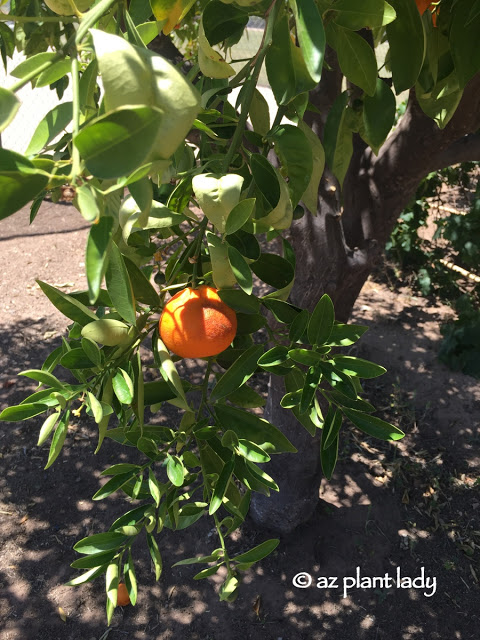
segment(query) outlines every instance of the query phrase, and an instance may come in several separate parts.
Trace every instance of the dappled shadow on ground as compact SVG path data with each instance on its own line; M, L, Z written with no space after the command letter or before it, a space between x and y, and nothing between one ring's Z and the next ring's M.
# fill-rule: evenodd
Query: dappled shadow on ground
M140 591L138 606L116 610L109 633L109 640L131 639L254 640L352 639L369 640L477 640L478 621L478 550L470 545L478 526L478 495L473 484L478 443L475 421L475 391L468 378L451 374L435 361L436 338L429 335L430 319L419 309L400 315L376 305L376 319L358 313L355 321L373 324L357 354L383 363L391 369L388 375L365 386L368 394L380 409L379 415L402 424L408 436L401 444L380 443L346 431L337 469L331 482L322 484L321 501L313 519L282 540L275 553L246 573L238 601L231 604L218 602L219 577L197 582L192 580L199 566L171 568L179 559L204 554L219 546L211 521L205 518L180 534L165 530L157 537L164 559L164 571L159 583L154 582L144 537L133 546ZM50 470L43 471L49 447L35 448L41 418L13 424L1 423L0 522L0 623L4 640L105 639L104 588L102 579L75 589L62 586L76 572L68 566L78 555L71 548L81 537L106 530L113 520L129 508L120 496L93 503L90 498L99 487L101 470L115 462L136 458L136 451L128 452L108 440L94 457L96 433L89 421L81 417L71 425L65 450ZM48 321L0 327L1 360L0 407L20 401L33 386L31 381L13 376L22 369L38 367L59 339L43 341ZM353 587L344 593L344 577L355 577L358 566L361 577L396 577L399 567L403 577L417 578L425 566L425 577L437 579L435 594L427 598L433 586L403 589L378 583L370 589ZM228 543L231 553L240 553L273 536L248 522ZM302 571L310 575L313 583L307 588L294 587L293 578ZM407 325L413 327L406 342L398 342ZM197 364L188 362L189 375L199 376ZM68 615L65 623L61 619L59 607ZM175 412L166 416L173 423Z

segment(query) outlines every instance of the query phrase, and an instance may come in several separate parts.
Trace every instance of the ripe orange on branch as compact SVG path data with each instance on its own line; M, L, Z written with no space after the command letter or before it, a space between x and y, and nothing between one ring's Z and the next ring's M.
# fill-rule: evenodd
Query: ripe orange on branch
M235 312L222 301L215 288L203 285L195 289L187 288L176 294L166 305L160 318L159 325L160 336L167 348L177 355L186 358L203 358L219 354L229 346L235 337L237 326L237 320Z
M126 583L119 583L118 585L117 598L117 606L126 606L130 604L130 599L127 588L125 584Z

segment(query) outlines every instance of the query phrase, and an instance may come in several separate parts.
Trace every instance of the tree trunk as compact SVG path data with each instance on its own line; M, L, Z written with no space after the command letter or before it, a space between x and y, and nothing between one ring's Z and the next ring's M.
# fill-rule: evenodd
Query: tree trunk
M312 310L321 295L327 292L333 300L338 321L347 321L362 287L394 227L398 217L414 195L419 183L429 172L460 161L480 159L480 135L466 135L480 128L480 75L468 84L456 114L444 130L440 130L435 123L421 112L412 90L407 110L400 124L381 149L378 157L355 135L353 155L341 194L338 183L327 170L320 184L317 215L306 215L292 226L288 235L297 257L296 280L290 299L292 303ZM321 478L319 438L310 436L291 413L279 407L283 392L281 379L271 376L265 417L281 429L297 448L299 453L274 456L268 464L268 471L280 486L280 491L268 497L255 493L252 498L251 515L256 524L284 534L309 519L318 503ZM311 94L311 100L323 114L327 113L339 89L338 73L334 68L322 82L320 90ZM322 139L325 115L310 116L310 125Z

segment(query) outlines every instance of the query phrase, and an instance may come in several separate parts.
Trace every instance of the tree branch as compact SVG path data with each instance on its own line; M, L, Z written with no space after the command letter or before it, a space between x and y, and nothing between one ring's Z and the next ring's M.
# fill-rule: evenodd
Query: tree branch
M430 170L434 171L442 169L458 163L473 161L480 161L480 133L476 133L467 135L454 142L441 154L436 158L434 163Z

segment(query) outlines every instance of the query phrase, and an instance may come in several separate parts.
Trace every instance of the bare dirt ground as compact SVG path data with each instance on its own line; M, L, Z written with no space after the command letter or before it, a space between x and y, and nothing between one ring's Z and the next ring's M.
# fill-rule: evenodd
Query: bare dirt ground
M140 587L138 606L117 609L110 628L105 624L103 580L75 588L62 586L76 572L68 567L77 556L71 546L82 537L105 530L124 509L125 502L117 496L95 503L90 498L98 488L101 469L125 456L112 441L107 442L97 456L93 455L95 435L92 425L82 417L70 427L67 446L52 468L44 472L48 447L36 448L39 420L0 424L0 636L2 640L264 640L478 640L480 620L480 385L471 377L452 372L436 360L440 322L451 312L412 295L408 289L396 291L369 280L358 301L353 320L371 327L352 353L385 365L389 373L368 385L367 392L383 417L400 425L408 436L398 444L379 443L345 428L339 463L331 483L323 482L318 510L309 522L281 541L275 553L247 573L240 595L233 605L218 602L215 578L194 583L195 567L170 568L180 558L204 554L218 545L206 518L180 534L165 531L160 538L165 570L156 584L144 541L134 550ZM58 343L67 323L36 286L35 277L68 291L85 288L83 256L87 227L73 207L44 204L32 227L25 211L0 222L0 409L20 401L33 386L24 378L15 378L19 371L40 366L49 351ZM351 588L345 596L342 579L356 575L357 567L362 577L394 576L436 578L435 586L421 587L418 580L410 589L378 582L370 588ZM232 550L241 552L272 536L248 523L231 542ZM312 586L302 589L291 583L300 571L312 575ZM316 588L320 577L331 578L329 588Z

